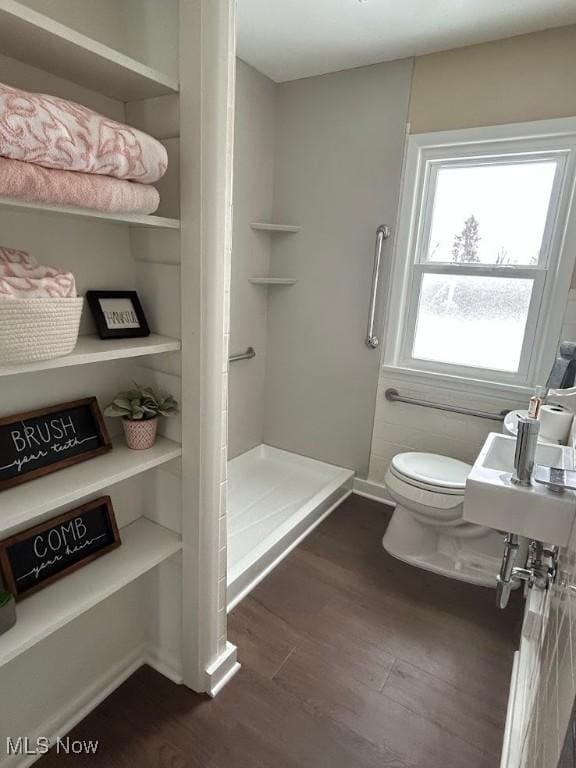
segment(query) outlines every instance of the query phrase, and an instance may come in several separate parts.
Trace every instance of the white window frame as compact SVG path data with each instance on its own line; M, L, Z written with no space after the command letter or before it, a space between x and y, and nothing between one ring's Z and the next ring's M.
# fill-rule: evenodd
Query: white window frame
M573 204L576 172L576 117L554 120L423 134L413 134L408 137L398 224L387 304L383 367L395 374L405 374L414 378L433 378L448 383L463 380L488 390L503 388L524 391L546 381L556 353L576 256L576 217ZM424 260L430 234L433 201L438 170L442 167L531 161L555 159L557 166L538 265L514 266L478 264L463 266ZM422 273L455 273L463 274L531 277L534 283L518 373L512 373L416 359L411 356L417 316L417 306Z

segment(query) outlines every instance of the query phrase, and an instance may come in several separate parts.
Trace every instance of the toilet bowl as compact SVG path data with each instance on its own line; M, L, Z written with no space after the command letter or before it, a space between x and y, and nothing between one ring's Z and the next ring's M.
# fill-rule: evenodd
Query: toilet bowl
M383 539L383 546L388 553L399 559L427 570L474 584L495 587L503 549L502 536L491 529L463 521L462 514L466 481L471 468L469 464L449 457L428 453L409 452L396 455L392 460L385 478L387 489L397 505Z

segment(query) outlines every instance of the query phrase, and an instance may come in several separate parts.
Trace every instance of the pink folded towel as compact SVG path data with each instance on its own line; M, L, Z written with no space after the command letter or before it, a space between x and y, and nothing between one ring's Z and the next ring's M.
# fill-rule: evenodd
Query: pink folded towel
M0 246L0 299L27 298L76 298L77 294L74 276L70 273L62 272L54 268L41 265L25 251L8 248Z
M159 193L154 187L114 178L70 171L46 169L38 165L0 157L0 196L31 202L35 202L90 209L111 213L134 213L149 214L154 212L159 204Z
M167 167L167 155L165 147L158 141L141 131L114 121L73 102L47 95L27 92L0 83L0 155L12 159L32 163L49 168L109 176L146 184L153 183L163 176Z

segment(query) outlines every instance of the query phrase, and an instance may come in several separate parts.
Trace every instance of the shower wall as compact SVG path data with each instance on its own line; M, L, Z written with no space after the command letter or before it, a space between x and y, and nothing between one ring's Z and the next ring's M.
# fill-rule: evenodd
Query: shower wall
M252 345L256 351L256 358L231 364L229 374L229 459L244 452L263 442L264 428L264 391L267 342L268 298L266 288L249 284L248 279L251 275L265 275L269 272L272 243L270 235L252 230L249 225L251 221L266 221L271 219L273 202L273 185L276 87L274 83L241 60L237 60L234 173L234 218L233 233L230 354L240 352Z
M233 364L230 369L230 457L237 456L260 442L358 471L364 477L368 468L380 354L364 345L376 226L395 222L408 107L412 60L381 64L277 85L238 60L234 198L234 233L232 267L231 353L255 346L257 358ZM249 221L270 221L301 225L299 234L270 234L250 230ZM250 274L298 278L296 286L267 287L248 284Z
M277 88L277 118L274 190L274 217L279 221L298 224L303 228L298 235L275 237L270 267L275 275L295 276L299 282L291 288L276 289L270 298L264 433L265 443L358 471L361 476L367 476L380 355L378 350L370 350L364 344L376 228L380 223L395 224L412 68L411 59L360 68L281 84Z

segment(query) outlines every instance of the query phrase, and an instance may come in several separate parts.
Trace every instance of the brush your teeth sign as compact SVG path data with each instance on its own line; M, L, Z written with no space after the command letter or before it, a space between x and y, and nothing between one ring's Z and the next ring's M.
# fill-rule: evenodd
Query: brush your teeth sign
M111 449L111 442L95 397L49 407L0 419L0 491L99 455Z

